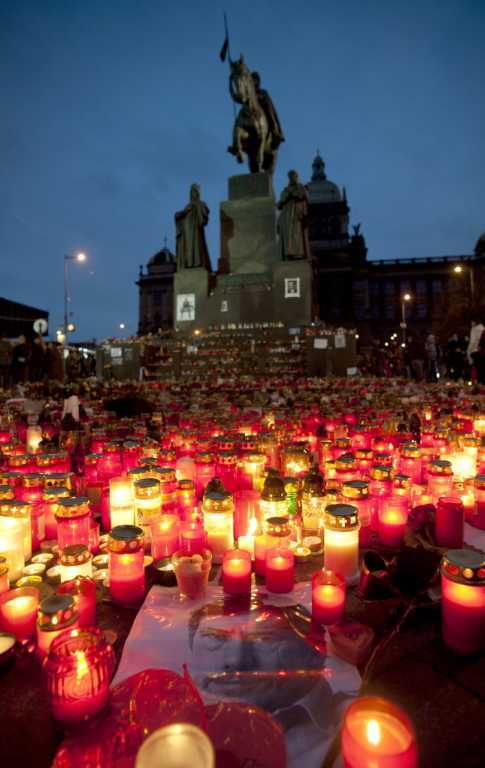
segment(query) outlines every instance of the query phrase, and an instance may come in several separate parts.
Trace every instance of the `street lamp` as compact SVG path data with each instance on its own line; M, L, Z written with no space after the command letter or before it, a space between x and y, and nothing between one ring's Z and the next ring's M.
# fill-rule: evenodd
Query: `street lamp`
M68 345L68 333L70 332L69 315L68 306L70 300L68 286L68 266L70 261L74 261L80 263L86 262L86 254L82 252L75 254L64 254L64 309L63 346L65 350Z
M401 304L402 320L400 324L402 331L402 346L405 347L406 341L406 304L412 300L412 297L410 293L404 293L401 298Z
M474 277L473 268L471 264L466 267L460 264L456 264L453 268L453 272L458 275L461 275L464 271L468 270L469 277L470 297L472 309L474 305Z

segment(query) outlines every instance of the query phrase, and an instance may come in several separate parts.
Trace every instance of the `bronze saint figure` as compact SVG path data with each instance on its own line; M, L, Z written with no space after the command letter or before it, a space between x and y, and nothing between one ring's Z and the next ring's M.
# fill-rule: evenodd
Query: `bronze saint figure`
M211 271L210 260L205 238L204 227L208 224L209 214L209 208L200 198L200 187L196 184L192 184L190 191L190 202L184 209L175 214L176 232L176 248L177 270L186 268L203 267Z
M230 61L231 73L229 83L230 94L234 101L242 105L236 118L233 131L233 143L227 150L234 155L239 163L243 163L246 154L250 171L254 173L265 171L273 173L279 145L284 139L277 114L268 92L259 88L260 80L258 73L251 74L241 54L240 60Z
M282 193L277 206L281 212L278 221L278 231L280 239L280 247L283 260L307 259L309 255L309 249L307 232L308 222L308 192L306 187L299 182L298 173L292 169L288 174L289 183Z

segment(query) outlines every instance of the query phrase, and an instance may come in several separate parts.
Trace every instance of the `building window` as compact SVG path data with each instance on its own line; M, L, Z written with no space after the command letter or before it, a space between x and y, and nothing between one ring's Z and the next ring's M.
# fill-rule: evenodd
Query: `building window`
M441 278L436 278L432 280L432 292L435 294L439 294L443 292L443 282Z
M422 319L427 317L428 313L427 286L426 280L420 279L416 281L415 302L415 316Z

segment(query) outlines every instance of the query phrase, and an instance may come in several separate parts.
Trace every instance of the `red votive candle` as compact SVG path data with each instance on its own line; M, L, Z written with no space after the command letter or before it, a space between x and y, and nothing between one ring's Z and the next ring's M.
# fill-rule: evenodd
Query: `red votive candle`
M466 655L479 653L485 651L485 554L472 550L456 549L447 551L441 564L442 604L442 636L445 644L458 653Z
M87 497L70 497L59 499L55 514L57 523L57 536L59 547L62 550L71 545L82 544L89 548L90 544L90 527L91 517L89 503Z
M67 594L74 597L75 604L75 608L79 615L78 623L80 627L92 627L96 625L96 583L92 578L79 576L61 584L58 589L59 594Z
M2 631L14 634L19 641L34 637L36 633L36 620L40 594L38 589L34 587L24 587L7 591L0 595L0 628Z
M418 757L413 726L406 714L392 703L379 697L363 697L357 699L346 711L342 733L342 751L344 768L417 768Z
M151 554L155 561L172 555L179 547L179 519L177 515L171 514L163 514L158 517L154 517L150 519L151 540Z
M327 625L331 625L341 621L344 613L346 588L345 581L332 571L327 571L323 570L314 574L312 578L312 618L318 623Z
M225 593L230 594L249 594L251 587L251 556L249 552L236 549L225 553L222 565L223 587Z
M109 698L109 684L115 668L115 655L111 646L107 643L101 630L93 627L88 630L80 629L72 629L62 632L52 643L44 665L49 701L54 718L63 724L72 724L81 722L94 716L104 708Z
M109 558L109 589L113 600L123 605L137 605L144 599L145 589L144 556L143 530L135 526L117 526L111 530L108 540Z
M270 548L266 553L265 570L266 586L269 591L277 593L284 593L292 591L294 584L295 572L294 555L290 550L278 547Z
M180 529L180 549L188 555L197 554L201 554L206 547L206 538L205 531L202 524L196 521L183 523Z
M408 503L406 497L396 496L392 496L386 499L379 513L378 532L379 539L384 546L395 547L399 547L402 542L408 518Z
M78 627L79 616L75 607L75 600L73 596L69 594L55 594L44 599L40 604L37 617L37 644L36 653L39 659L43 660L47 654L52 643L57 637L67 629L73 629Z
M443 497L438 500L436 509L435 524L435 539L438 546L454 548L458 549L462 548L464 539L464 505L460 498L452 497Z

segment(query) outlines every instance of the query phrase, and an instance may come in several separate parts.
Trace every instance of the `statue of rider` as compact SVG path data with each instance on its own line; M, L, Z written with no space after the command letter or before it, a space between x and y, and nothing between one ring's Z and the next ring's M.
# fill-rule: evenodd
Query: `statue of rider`
M275 106L267 90L261 88L261 79L259 73L255 71L251 73L255 88L258 101L265 114L270 132L272 137L271 142L272 149L276 150L285 139Z

